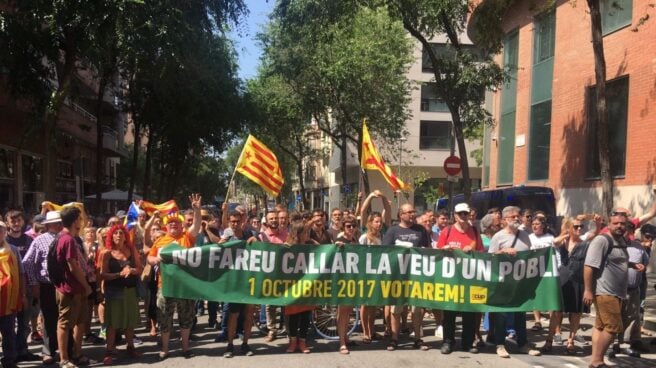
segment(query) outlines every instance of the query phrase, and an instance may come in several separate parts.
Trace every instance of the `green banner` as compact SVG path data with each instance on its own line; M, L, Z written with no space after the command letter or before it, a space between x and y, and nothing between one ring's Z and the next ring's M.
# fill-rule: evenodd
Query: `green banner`
M354 245L339 247L332 245L300 245L290 246L257 242L247 245L241 240L220 245L214 244L187 249L172 243L160 251L164 296L171 297L254 304L285 305L320 305L327 304L350 305L411 305L429 308L462 311L544 311L561 310L561 293L555 254L552 248L521 252L515 256L474 253L467 254L458 250L451 251L393 246L376 246Z

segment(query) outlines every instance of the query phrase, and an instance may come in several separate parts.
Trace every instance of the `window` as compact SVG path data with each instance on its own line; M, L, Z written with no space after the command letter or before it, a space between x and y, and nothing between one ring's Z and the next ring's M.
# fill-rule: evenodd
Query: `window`
M632 0L600 0L600 6L602 29L602 34L606 35L631 24L632 20Z
M15 156L14 152L4 149L0 148L0 178L14 178L14 164Z
M447 106L442 100L438 98L435 83L424 83L421 87L421 103L420 110L426 112L450 112Z
M534 31L534 41L531 95L530 126L528 153L528 180L548 180L549 164L552 97L553 60L555 45L555 10L550 10L536 17Z
M531 111L529 152L529 165L528 180L543 180L548 179L550 146L550 139L551 117L552 102L549 100L532 106Z
M505 85L501 91L501 115L499 125L497 172L497 184L511 184L513 180L514 152L515 140L515 124L517 81L518 52L519 36L517 29L507 35L504 41L503 55L504 59L504 66L509 70L509 82Z
M58 161L58 173L57 177L59 178L70 179L74 178L73 167L73 163L68 161Z
M613 177L620 177L625 176L626 147L629 83L629 78L626 76L608 82L606 87L609 129L610 170ZM587 176L590 178L598 178L600 175L600 170L597 141L596 136L597 117L596 108L596 88L593 86L588 88L588 152Z
M450 149L451 131L451 122L447 121L420 121L420 150L445 150Z
M42 175L43 169L43 159L28 155L22 155L22 165L23 187L24 191L29 192L38 192L42 191L43 187Z
M455 49L449 44L443 43L431 43L431 47L433 51L438 59L456 59L456 54ZM422 72L433 73L433 67L428 53L426 49L422 49ZM478 59L483 59L482 55L480 50L473 45L462 44L460 45L462 52L464 52L472 55Z
M555 10L551 10L536 17L534 32L534 59L533 63L537 64L543 61L550 59L554 56L555 32Z

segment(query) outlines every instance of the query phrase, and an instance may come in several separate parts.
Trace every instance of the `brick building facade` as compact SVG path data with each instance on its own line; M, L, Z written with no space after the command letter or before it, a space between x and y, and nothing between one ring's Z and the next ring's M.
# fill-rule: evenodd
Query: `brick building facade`
M553 7L545 8L545 1L514 1L502 16L502 28L505 34L504 47L497 60L500 64L513 70L511 81L494 94L493 112L497 126L486 130L484 144L483 187L492 188L510 185L541 185L552 187L557 196L558 213L564 215L600 211L601 195L595 136L594 100L595 92L594 56L591 41L590 16L585 2L556 1ZM641 214L655 199L651 189L656 176L656 104L656 23L651 20L641 22L647 15L656 15L649 0L601 0L603 36L607 69L607 85L610 131L611 165L615 188L615 203ZM475 43L479 31L476 16L508 1L478 1L467 31Z

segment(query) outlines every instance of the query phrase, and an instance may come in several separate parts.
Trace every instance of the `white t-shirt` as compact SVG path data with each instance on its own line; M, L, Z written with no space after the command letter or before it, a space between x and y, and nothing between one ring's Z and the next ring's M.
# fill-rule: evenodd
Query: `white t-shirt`
M531 244L530 250L540 249L550 247L554 245L554 236L550 234L546 233L538 236L534 233L530 233L529 237Z

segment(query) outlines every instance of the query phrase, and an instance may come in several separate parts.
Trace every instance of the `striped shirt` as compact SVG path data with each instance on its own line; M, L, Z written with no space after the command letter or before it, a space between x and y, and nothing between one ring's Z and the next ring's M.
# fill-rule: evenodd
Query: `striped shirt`
M41 283L50 284L47 268L47 257L50 245L55 238L55 234L47 232L36 237L33 241L23 259L22 262L30 286L35 286Z

